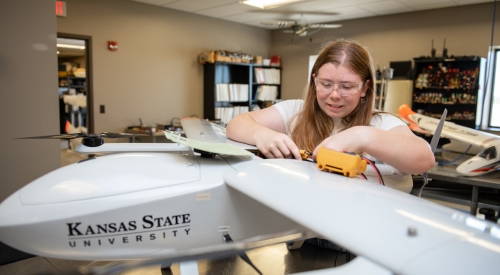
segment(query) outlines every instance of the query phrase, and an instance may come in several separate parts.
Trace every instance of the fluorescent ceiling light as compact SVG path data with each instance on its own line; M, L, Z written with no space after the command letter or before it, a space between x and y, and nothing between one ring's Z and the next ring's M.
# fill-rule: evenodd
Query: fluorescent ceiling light
M57 44L57 47L66 48L79 49L81 50L85 49L85 46L76 45L64 44Z
M246 1L241 1L241 3L257 7L263 9L270 9L282 6L293 3L298 2L305 1L303 0L248 0Z

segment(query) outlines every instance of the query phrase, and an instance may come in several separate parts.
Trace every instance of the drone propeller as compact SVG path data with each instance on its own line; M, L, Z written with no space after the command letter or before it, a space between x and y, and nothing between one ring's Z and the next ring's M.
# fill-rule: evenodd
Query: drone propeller
M86 134L82 133L66 134L53 135L43 136L25 137L17 138L15 139L70 139L83 138L83 145L90 147L97 147L104 144L103 138L123 138L137 136L148 136L144 134L117 133L108 132L104 132L99 134Z

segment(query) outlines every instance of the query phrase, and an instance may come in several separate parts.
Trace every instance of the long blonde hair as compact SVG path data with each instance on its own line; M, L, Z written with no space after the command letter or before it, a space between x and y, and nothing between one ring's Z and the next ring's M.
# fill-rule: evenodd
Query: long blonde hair
M373 106L375 86L375 79L374 68L371 56L366 49L355 42L341 39L328 43L320 53L312 69L309 78L309 84L305 92L304 104L300 113L291 120L289 125L295 120L295 125L291 133L291 138L299 148L311 151L325 139L330 136L334 128L334 120L321 110L317 101L316 94L316 88L314 82L313 75L318 75L318 71L324 64L331 63L337 66L341 65L347 67L360 76L365 83L369 79L369 83L365 97L360 98L357 106L350 114L341 119L345 129L355 126L368 126L373 115Z

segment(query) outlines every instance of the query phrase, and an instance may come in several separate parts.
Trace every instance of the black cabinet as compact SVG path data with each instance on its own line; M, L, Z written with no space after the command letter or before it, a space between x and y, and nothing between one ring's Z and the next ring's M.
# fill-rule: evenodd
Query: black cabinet
M59 77L59 87L60 93L67 92L72 88L76 90L75 92L78 93L85 93L86 85L86 78L84 77L68 76L64 77Z
M265 66L253 64L224 62L204 63L204 111L203 115L205 119L214 120L220 120L222 124L227 124L231 118L240 113L247 112L253 109L257 106L262 109L267 106L276 99L281 98L281 69L278 67Z
M486 61L485 58L474 56L465 56L460 58L438 59L429 59L415 58L415 72L413 94L412 109L418 112L431 117L440 118L445 108L448 110L447 115L447 120L457 124L472 128L478 128L480 124L482 107L481 105L484 99L484 85L483 85Z

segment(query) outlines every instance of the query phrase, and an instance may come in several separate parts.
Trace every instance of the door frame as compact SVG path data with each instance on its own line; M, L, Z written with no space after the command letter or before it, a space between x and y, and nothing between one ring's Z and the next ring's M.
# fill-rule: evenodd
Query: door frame
M94 133L94 117L93 94L93 78L92 71L93 73L92 60L92 38L91 36L63 33L57 32L57 38L63 38L83 40L85 41L86 68L86 80L87 114L87 127L88 133Z

